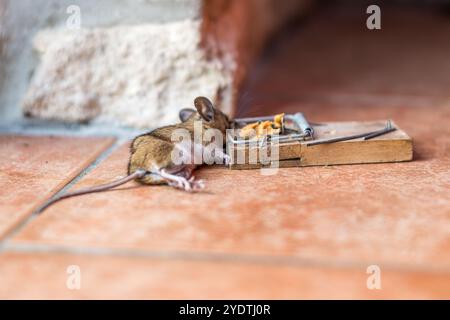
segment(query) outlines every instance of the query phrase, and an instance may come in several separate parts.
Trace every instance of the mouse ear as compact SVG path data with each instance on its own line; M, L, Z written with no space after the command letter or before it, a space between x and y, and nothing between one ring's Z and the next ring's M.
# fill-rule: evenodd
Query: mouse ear
M181 110L180 109L179 116L180 120L183 122L187 121L189 117L196 112L194 109L189 108L185 108Z
M214 120L214 107L211 101L208 99L204 97L198 97L194 100L194 104L198 112L204 120L209 122Z

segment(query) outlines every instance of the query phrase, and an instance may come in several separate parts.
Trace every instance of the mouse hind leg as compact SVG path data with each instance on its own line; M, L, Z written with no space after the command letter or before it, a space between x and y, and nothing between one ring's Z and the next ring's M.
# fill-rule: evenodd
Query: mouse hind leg
M194 176L192 176L192 172L196 166L185 165L187 166L178 167L176 171L174 169L168 170L170 169L161 169L158 174L165 179L170 186L190 192L195 191L203 190L205 186L203 180L196 180Z
M165 179L158 174L154 173L149 173L147 174L139 180L139 182L144 184L151 185L161 185L168 184L166 179Z

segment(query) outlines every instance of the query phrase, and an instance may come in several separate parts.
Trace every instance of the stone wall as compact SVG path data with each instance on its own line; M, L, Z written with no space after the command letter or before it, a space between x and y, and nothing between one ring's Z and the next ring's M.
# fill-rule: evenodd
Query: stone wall
M64 30L60 31L49 30L39 33L35 41L35 47L41 55L41 63L34 76L24 101L24 109L28 116L73 122L94 120L98 122L145 128L173 123L178 121L178 109L193 106L193 97L201 95L215 98L219 91L231 85L231 80L219 61L207 60L199 46L200 40L200 21L186 20L163 24L145 24L137 26L124 26L95 29L84 29L73 32Z
M176 121L179 109L192 106L193 98L198 95L206 95L225 111L232 115L238 90L251 64L271 35L285 22L309 2L305 0L203 0L159 0L145 1L123 0L20 0L2 0L9 7L3 25L9 40L2 61L4 82L0 84L0 111L3 116L1 121L13 121L19 119L22 113L29 117L67 122L90 122L142 128L154 127ZM70 15L66 11L70 5L77 5L81 11L81 29L67 28L67 22Z
M95 114L95 110L91 110L86 114L78 114L78 117L67 117L64 113L60 113L61 107L55 108L54 104L45 105L47 111L41 117L42 105L36 100L36 110L30 111L30 93L41 88L53 86L52 75L41 77L40 83L35 76L45 72L43 62L49 60L50 50L43 51L32 45L37 45L51 32L55 31L55 40L59 41L61 32L67 31L66 23L70 16L67 12L67 8L72 5L78 5L81 10L81 29L124 27L140 26L146 24L168 24L184 20L190 20L199 19L201 0L152 0L148 1L122 0L22 0L1 0L0 5L9 9L0 22L9 38L5 46L5 52L0 62L0 82L0 124L21 120L22 112L41 118L65 121L84 121L92 119L91 115ZM48 101L61 102L69 109L72 105L76 105L76 109L69 111L74 115L77 108L85 110L84 101L96 92L81 92L80 103L73 103L74 96L65 97L65 91L60 91L53 90L52 97L47 97ZM66 56L71 57L71 53L63 48L69 41L59 42L60 49L66 52ZM68 61L68 68L71 64L76 58ZM67 78L68 83L76 81ZM53 41L52 45L58 45Z

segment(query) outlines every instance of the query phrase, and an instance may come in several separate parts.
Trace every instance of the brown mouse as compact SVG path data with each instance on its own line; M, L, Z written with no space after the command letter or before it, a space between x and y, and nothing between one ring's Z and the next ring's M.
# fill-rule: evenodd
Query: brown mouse
M110 183L68 193L52 199L43 206L38 212L42 211L59 200L80 195L108 190L126 183L132 180L136 180L144 184L153 185L166 184L187 191L196 191L204 188L203 180L196 180L192 174L195 168L202 163L194 162L194 158L208 146L208 142L195 143L194 134L196 125L200 125L202 132L213 129L221 133L224 143L226 131L230 126L229 118L219 110L215 108L210 100L204 97L197 97L194 101L195 109L184 109L180 111L180 123L159 128L139 136L132 141L130 150L131 154L128 165L128 176ZM187 150L186 145L173 141L174 132L181 132L189 135L192 149ZM219 148L215 148L214 159L223 163L228 163L229 157L223 153L223 145ZM173 154L182 154L181 163L174 158Z
M202 188L202 181L196 181L192 174L197 165L192 161L186 163L178 164L174 163L173 154L179 148L181 152L189 153L189 150L184 150L179 144L172 142L174 131L179 130L183 130L190 135L191 142L193 142L194 136L194 122L200 123L203 131L210 129L218 129L224 138L227 130L230 124L227 116L219 110L214 107L210 100L204 97L198 97L193 101L197 112L192 109L184 109L180 111L180 117L181 123L159 128L135 138L131 145L131 155L128 168L128 174L130 175L143 169L148 173L137 179L144 184L166 184L189 191L191 191ZM229 157L222 152L216 155L226 163ZM203 152L203 144L197 147L197 152ZM194 160L194 155L190 154L191 160Z

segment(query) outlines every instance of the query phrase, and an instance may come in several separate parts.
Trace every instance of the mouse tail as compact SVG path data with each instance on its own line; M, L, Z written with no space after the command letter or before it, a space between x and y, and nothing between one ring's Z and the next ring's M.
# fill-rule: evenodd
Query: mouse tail
M110 183L104 184L89 188L83 189L78 190L57 196L52 198L48 201L41 207L37 211L38 214L42 213L46 209L55 203L61 200L68 198L82 195L92 193L106 191L114 188L133 180L143 178L147 174L147 170L139 169L133 173L121 179L114 181Z

